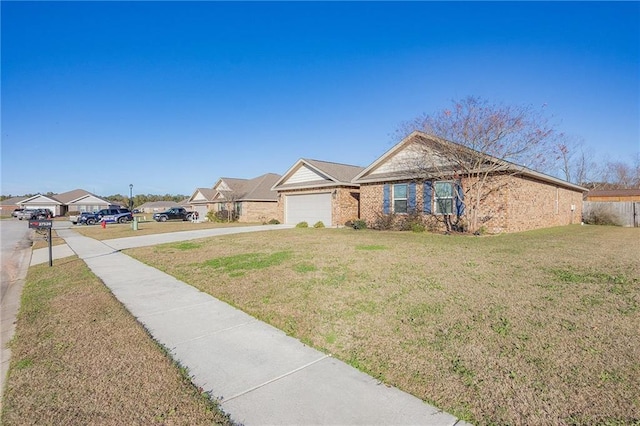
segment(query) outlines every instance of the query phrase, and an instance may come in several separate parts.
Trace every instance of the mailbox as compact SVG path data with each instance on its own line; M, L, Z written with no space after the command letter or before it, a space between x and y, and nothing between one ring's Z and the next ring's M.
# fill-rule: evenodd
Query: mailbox
M29 228L38 228L51 229L53 221L49 220L29 220Z

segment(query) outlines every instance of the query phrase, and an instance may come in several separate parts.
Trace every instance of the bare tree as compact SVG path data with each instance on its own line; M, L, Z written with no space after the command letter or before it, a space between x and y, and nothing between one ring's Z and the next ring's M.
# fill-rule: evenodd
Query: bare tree
M224 190L219 192L224 196L224 202L225 208L227 215L227 221L230 222L234 221L236 217L236 210L235 208L236 204L240 198L239 194L232 190L228 191Z
M620 161L607 162L604 169L602 180L607 183L610 188L615 189L621 189L640 188L640 155L635 159L634 164L631 164Z
M475 97L468 97L460 101L453 101L453 107L432 115L426 115L403 125L399 133L406 135L408 131L417 130L436 137L422 138L420 144L421 155L415 156L414 163L409 166L419 178L465 180L464 191L466 215L469 229L475 232L488 217L482 209L483 201L495 191L499 191L502 184L496 176L516 173L527 168L542 171L554 166L553 149L562 143L564 135L556 131L543 113L544 107L539 110L529 106L509 106L493 104Z
M593 189L602 185L603 166L594 160L592 151L586 148L582 140L567 138L564 140L558 140L554 143L553 150L558 166L559 176L570 182Z

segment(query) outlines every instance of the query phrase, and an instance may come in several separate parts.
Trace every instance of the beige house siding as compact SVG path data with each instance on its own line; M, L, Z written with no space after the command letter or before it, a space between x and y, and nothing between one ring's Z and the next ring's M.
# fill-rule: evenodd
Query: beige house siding
M332 204L331 208L332 214L332 220L331 227L335 227L344 226L347 221L353 220L359 218L359 202L360 192L359 188L349 187L339 187L329 188L326 187L322 188L309 188L293 190L279 191L279 195L277 204L276 219L283 223L285 220L285 196L295 194L311 194L332 191Z
M567 189L551 184L519 176L504 175L492 177L486 184L495 190L483 201L480 213L479 223L488 233L507 233L579 223L582 215L582 192ZM383 212L383 191L384 183L362 183L360 189L360 216L371 226ZM418 212L423 212L423 183L416 183L416 207ZM462 179L462 188L467 188L470 183L468 179ZM391 183L407 183L400 181Z

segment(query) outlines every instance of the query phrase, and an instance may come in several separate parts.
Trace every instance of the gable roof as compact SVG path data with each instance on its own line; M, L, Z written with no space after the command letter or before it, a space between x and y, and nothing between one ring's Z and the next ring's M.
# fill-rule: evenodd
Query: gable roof
M277 193L272 190L272 186L282 177L278 174L272 173L268 173L252 179L245 183L245 187L246 193L242 196L241 200L246 201L277 201Z
M220 178L213 188L216 193L212 199L228 198L232 198L236 201L277 201L277 194L271 189L273 185L281 176L274 173L267 173L252 179L232 178Z
M301 158L273 185L272 189L276 191L290 189L296 189L339 186L346 186L357 187L360 185L351 180L365 168L359 166Z
M470 158L482 155L485 164L491 164L492 171L499 172L506 172L528 177L584 193L587 189L564 180L553 177L517 164L475 151L465 146L418 131L414 131L387 151L380 157L354 177L353 183L364 183L385 182L412 179L416 178L418 174L429 175L430 171L436 177L448 172L454 174L456 168L455 163L436 149L440 146L452 148ZM429 171L420 164L425 155L429 155L431 160L437 165Z
M19 197L14 197L10 198L0 201L0 205L9 206L16 206L22 201L26 199L28 197L22 196L17 196Z
M37 194L33 196L25 199L20 202L21 205L34 202L41 203L62 205L63 203L55 197L50 195Z
M217 192L212 188L196 188L192 196L188 198L188 202L208 202L213 201ZM199 193L202 197L195 198Z
M85 190L81 189L76 189L60 194L56 195L56 199L57 199L66 205L77 203L82 200L88 199L92 200L89 202L93 203L97 201L102 202L109 205L114 204L110 201L105 199Z

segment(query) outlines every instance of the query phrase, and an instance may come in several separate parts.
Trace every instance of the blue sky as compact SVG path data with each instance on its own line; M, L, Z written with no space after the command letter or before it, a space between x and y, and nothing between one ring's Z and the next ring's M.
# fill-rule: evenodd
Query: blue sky
M119 193L127 196L132 182L134 194L191 194L196 187L211 187L220 176L250 178L269 172L283 174L300 157L367 166L392 146L394 133L403 121L450 106L452 100L476 95L493 103L540 106L544 104L560 130L583 141L601 159L630 161L640 150L640 2L404 2L1 2L2 194L61 192L82 188L103 196Z

